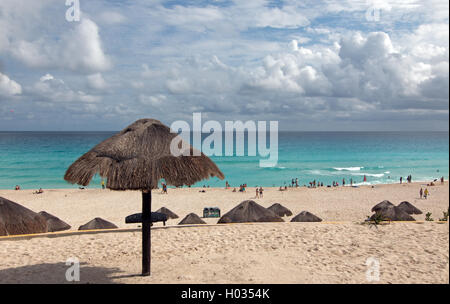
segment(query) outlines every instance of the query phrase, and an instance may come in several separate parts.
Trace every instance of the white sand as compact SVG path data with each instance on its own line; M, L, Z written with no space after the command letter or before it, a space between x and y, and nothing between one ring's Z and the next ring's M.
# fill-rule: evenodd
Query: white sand
M290 189L284 193L275 188L267 188L262 199L255 200L266 208L277 201L293 211L294 215L306 209L327 221L342 221L346 223L288 223L290 217L285 219L287 223L239 224L222 226L154 229L152 233L152 277L138 277L141 266L141 234L137 232L124 232L37 238L26 240L0 240L0 283L65 283L66 258L75 257L81 261L81 282L166 283L366 283L366 258L374 257L380 261L380 283L449 283L449 223L394 223L376 228L354 223L365 219L373 205L385 199L397 204L406 199L423 211L423 215L413 216L422 221L426 212L432 212L435 221L442 216L442 211L447 210L449 203L448 183L428 188L431 194L427 200L417 198L421 184L410 184L352 188ZM44 194L35 195L30 191L0 190L0 195L36 211L44 210L57 216L72 225L74 230L95 217L101 217L123 228L138 227L124 224L124 216L141 211L141 194L137 192L115 192L107 190L46 190ZM254 188L249 188L247 193L236 193L222 189L206 189L207 193L199 193L197 188L187 189L170 189L167 196L154 191L152 211L164 205L179 215L180 219L168 221L168 225L176 225L187 213L194 212L201 216L204 206L218 206L223 214L242 201L254 198ZM210 224L216 223L218 219L205 219Z

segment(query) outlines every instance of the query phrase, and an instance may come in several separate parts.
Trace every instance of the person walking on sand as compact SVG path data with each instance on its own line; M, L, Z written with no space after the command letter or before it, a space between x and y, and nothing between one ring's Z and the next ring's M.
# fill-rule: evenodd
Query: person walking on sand
M263 189L261 186L259 189L259 194L260 198L263 198Z
M105 189L105 184L104 180L101 180L101 185L102 189Z
M257 186L256 189L256 198L259 198L259 190Z
M404 177L400 177L400 184L402 184L403 178Z
M295 181L295 186L298 187L299 187L298 182L298 178L296 178Z
M420 188L419 195L420 195L420 199L422 199L423 195L423 190L424 189Z
M429 192L427 188L424 190L424 197L426 200L429 194Z
M345 186L345 178L343 178L342 182L342 186Z

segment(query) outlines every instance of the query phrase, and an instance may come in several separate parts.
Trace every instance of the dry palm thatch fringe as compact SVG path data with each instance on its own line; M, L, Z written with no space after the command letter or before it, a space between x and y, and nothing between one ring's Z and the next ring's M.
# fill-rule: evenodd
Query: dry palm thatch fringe
M94 175L98 173L102 177L107 179L106 187L115 190L144 190L157 189L159 179L165 179L167 184L176 186L191 185L201 180L211 177L216 177L223 179L224 175L214 163L202 153L198 156L193 156L194 148L188 144L191 156L175 156L171 154L170 148L172 140L179 135L170 132L170 128L155 119L142 119L135 122L117 134L98 144L72 164L66 172L64 179L72 184L76 183L85 186L89 184ZM181 141L177 147L182 148Z

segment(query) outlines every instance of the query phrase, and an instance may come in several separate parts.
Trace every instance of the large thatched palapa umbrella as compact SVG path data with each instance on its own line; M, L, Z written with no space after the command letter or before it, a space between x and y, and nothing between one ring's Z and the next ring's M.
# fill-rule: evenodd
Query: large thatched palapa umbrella
M143 248L142 275L150 275L150 263L151 237L150 233L151 205L151 190L157 188L160 179L164 179L167 184L176 186L191 185L201 180L214 176L223 179L224 175L212 161L202 153L195 151L189 144L182 145L181 141L176 133L171 133L169 128L156 119L142 119L135 122L117 134L100 143L82 156L69 167L64 178L69 182L87 186L96 173L107 180L106 187L112 190L142 190L142 244ZM170 149L172 141L177 137L174 142L178 144L179 149L189 153L181 153L177 156L172 154Z

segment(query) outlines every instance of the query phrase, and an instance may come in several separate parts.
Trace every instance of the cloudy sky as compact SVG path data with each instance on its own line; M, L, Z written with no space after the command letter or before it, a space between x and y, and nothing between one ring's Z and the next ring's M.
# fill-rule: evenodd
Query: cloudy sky
M119 0L80 0L81 16L80 21L66 21L66 0L0 0L0 130L119 130L137 119L147 117L156 118L168 124L176 120L191 120L193 112L201 112L205 120L279 120L279 129L313 131L334 130L448 130L449 108L449 7L448 0L428 1L329 1L306 0L299 1L231 0L199 1Z

